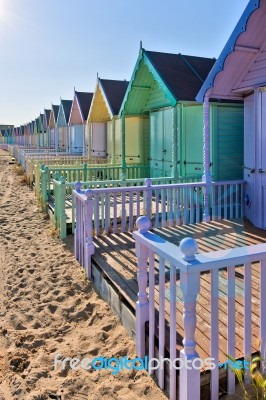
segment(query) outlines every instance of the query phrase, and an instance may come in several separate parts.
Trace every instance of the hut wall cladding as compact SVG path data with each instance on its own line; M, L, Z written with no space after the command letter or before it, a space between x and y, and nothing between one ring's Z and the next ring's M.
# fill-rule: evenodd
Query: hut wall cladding
M126 163L129 165L133 164L138 165L143 165L144 161L144 130L143 117L126 117L125 123L126 137Z
M200 104L192 103L182 103L181 106L180 118L178 120L178 140L180 167L180 176L189 176L197 174L203 174L203 152L199 150L203 148L203 106Z
M242 80L241 85L238 86L243 88L248 87L255 85L261 85L262 81L262 75L264 75L262 71L266 71L266 50L262 50L259 54L258 58L257 58L255 63L252 64L248 72L243 80Z
M113 125L113 121L111 120L107 122L107 158L110 163L112 161L113 149L112 141L113 141L112 135Z
M168 98L165 95L165 91L160 88L158 82L154 81L153 81L150 93L143 111L149 111L154 109L158 109L158 107L162 108L163 107L170 106L170 102Z
M213 164L211 168L212 179L215 181L220 180L243 179L243 167L244 117L244 110L242 104L224 104L211 103L210 109L211 121L210 130L211 128L211 161ZM203 154L198 150L203 148L203 106L194 104L182 104L182 109L178 124L179 125L178 134L179 148L180 170L181 176L188 176L197 173L203 173Z
M213 175L216 180L243 179L244 147L244 112L243 105L212 105L212 129L214 133L213 138L212 151L215 156L211 158L214 160L213 170Z
M143 131L143 157L144 157L143 161L143 165L149 165L150 149L150 121L148 116L144 117L142 117Z

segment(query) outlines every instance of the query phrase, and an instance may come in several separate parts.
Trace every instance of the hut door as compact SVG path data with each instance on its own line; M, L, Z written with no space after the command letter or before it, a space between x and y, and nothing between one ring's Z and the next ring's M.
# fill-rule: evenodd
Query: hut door
M244 110L244 179L246 182L245 197L244 202L245 212L245 216L253 223L255 223L254 218L255 214L254 213L255 208L254 189L256 171L255 164L255 111L254 94L245 99Z
M150 159L151 173L151 177L163 177L163 155L162 151L164 146L163 145L164 140L163 139L163 115L161 110L157 112L152 112L150 115L150 128L151 142L150 146L151 155Z
M75 153L79 153L83 151L83 125L73 125L71 128L71 152Z
M266 229L266 88L261 88L255 92L255 94L250 96L245 99L245 113L244 118L245 122L244 133L244 178L247 183L246 186L244 203L245 207L245 216L257 227Z
M182 144L183 162L182 169L186 177L193 177L197 176L201 177L203 173L203 157L201 149L202 149L203 145L202 130L203 132L202 106L198 105L194 106L193 105L189 105L184 107L184 134L182 138Z
M106 135L107 127L106 123L92 123L91 132L91 156L94 157L105 157L106 153Z
M261 216L257 222L261 224L260 228L266 229L266 87L260 90L259 93L261 108L260 114L261 116L261 130L258 136L259 136L258 140L259 142L257 147L259 154L257 158L259 162L257 165L257 174L258 178L257 180L259 188L258 192L260 197L258 203Z
M151 172L151 177L160 177L171 176L172 164L171 162L172 158L172 109L167 109L154 112L151 112L150 117L151 152L150 160Z

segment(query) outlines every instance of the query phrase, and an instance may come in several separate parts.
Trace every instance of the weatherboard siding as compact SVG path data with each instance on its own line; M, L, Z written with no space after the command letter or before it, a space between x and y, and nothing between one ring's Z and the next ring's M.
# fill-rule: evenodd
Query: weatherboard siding
M143 142L143 164L145 165L149 165L150 149L150 129L149 118L147 117L142 117L143 129L142 128Z
M257 60L253 63L245 77L239 85L240 88L243 88L252 86L261 85L261 83L265 81L266 58L266 50L262 51L261 51L256 59Z
M154 81L147 100L146 106L145 106L143 111L147 111L160 108L165 107L170 105L170 102L166 96L165 92L160 88L158 82Z
M112 162L113 152L113 142L112 131L113 121L108 121L107 124L107 158L108 162Z
M243 177L243 160L244 134L243 136L244 128L244 113L242 105L224 106L226 105L214 105L212 110L213 118L213 125L214 133L217 132L213 139L213 153L216 157L213 157L213 174L215 180L242 179Z
M190 176L199 175L203 174L203 150L202 152L203 144L203 106L195 104L181 104L182 112L182 121L179 121L179 133L180 161L180 176Z
M127 165L133 164L136 165L143 165L144 160L143 139L143 119L140 117L127 117L126 120L126 129L125 127L126 133L126 161Z

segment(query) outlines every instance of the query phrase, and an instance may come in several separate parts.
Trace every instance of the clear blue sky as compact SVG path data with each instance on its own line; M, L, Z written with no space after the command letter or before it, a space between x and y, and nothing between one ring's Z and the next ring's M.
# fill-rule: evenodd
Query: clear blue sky
M218 57L247 4L249 0L93 0L0 0L0 47L1 51L0 84L0 124L10 124L20 125L38 117L44 108L50 108L51 104L59 104L60 98L73 100L73 90L94 92L97 74L104 79L130 79L138 55L140 39L147 50L211 57Z

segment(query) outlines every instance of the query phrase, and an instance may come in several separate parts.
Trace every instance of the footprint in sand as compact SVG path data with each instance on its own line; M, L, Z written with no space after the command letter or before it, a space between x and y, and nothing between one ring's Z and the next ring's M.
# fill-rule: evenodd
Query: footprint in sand
M57 305L50 303L47 307L49 311L53 314L55 313L58 307Z

